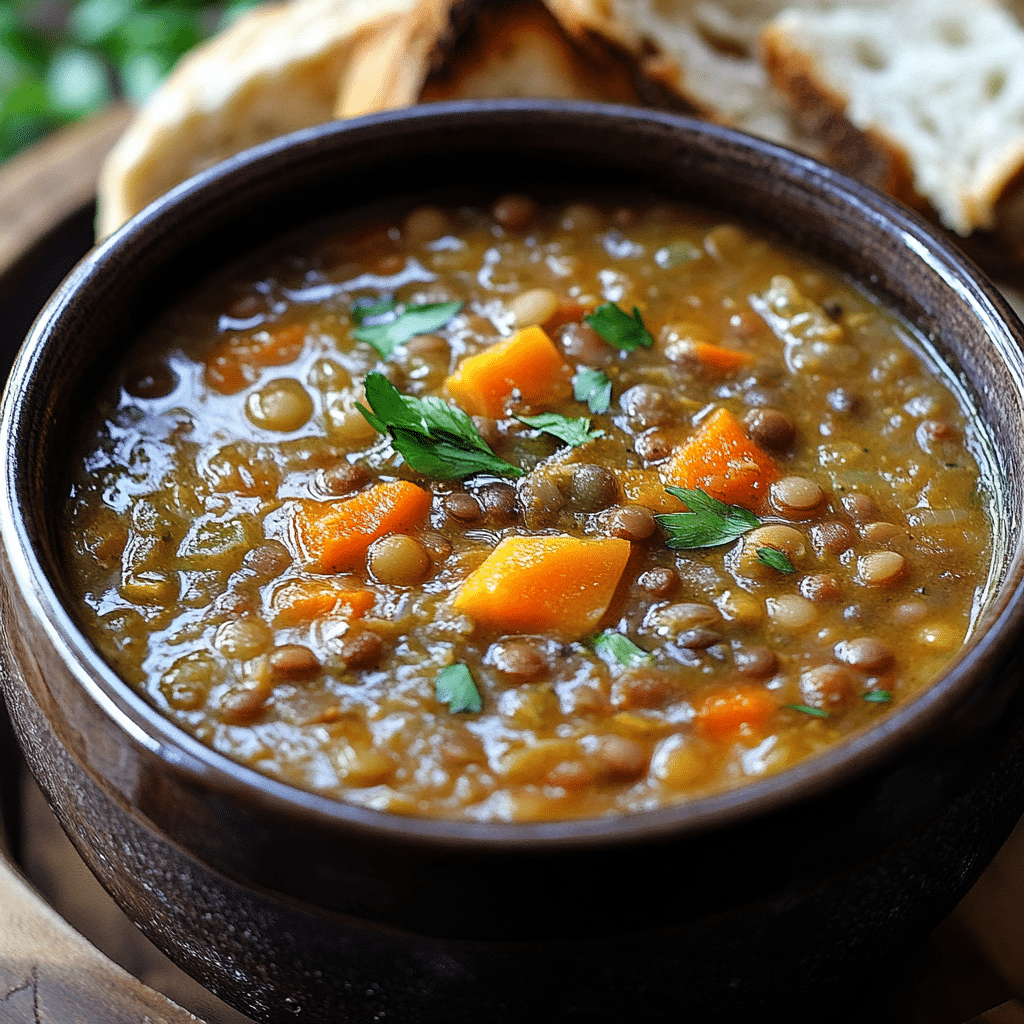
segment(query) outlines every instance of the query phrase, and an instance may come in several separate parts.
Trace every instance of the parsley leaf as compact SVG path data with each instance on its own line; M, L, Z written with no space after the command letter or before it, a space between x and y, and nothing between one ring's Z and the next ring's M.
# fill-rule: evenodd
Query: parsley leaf
M436 397L419 398L401 394L387 378L378 373L369 373L363 386L372 412L360 404L356 405L364 417L379 433L390 437L392 445L415 471L440 479L460 478L481 472L490 472L508 476L521 476L524 471L495 455L480 435L468 414Z
M482 708L482 699L468 667L462 662L445 667L438 675L435 682L435 696L440 703L448 705L448 709L451 713L470 712L480 712Z
M600 414L609 410L611 399L612 383L603 370L585 367L581 367L573 380L574 397L577 401L586 402L592 414Z
M595 651L602 655L606 655L613 660L627 667L637 667L648 664L654 660L654 656L641 648L624 635L613 630L607 630L595 636L592 640Z
M760 520L752 513L738 506L728 506L698 489L687 489L669 486L666 491L684 502L691 511L687 512L661 514L654 517L668 535L666 545L672 549L685 550L718 546L736 539L760 524Z
M784 707L815 717L822 718L826 718L830 717L828 712L822 709L802 704L793 704L789 705L784 705Z
M361 326L368 320L380 318L395 312L396 304L393 298L388 294L377 299L367 296L361 296L356 299L350 311L350 315L353 321Z
M649 348L653 346L654 340L644 324L638 309L634 305L632 317L614 303L608 302L598 307L595 311L583 319L607 342L620 349L631 352L640 347Z
M573 447L579 446L604 434L604 430L591 430L589 418L569 418L556 413L543 413L535 416L516 416L518 420L536 429L553 436Z
M759 547L756 552L758 560L767 565L781 572L792 573L796 571L794 566L788 556L783 552L770 547Z
M867 692L863 695L863 699L868 702L877 703L888 703L892 701L892 695L888 690L872 690Z
M352 332L354 337L373 346L384 359L388 358L397 347L405 343L415 336L431 332L447 324L464 306L460 301L420 305L397 305L388 297L374 303L358 302L352 306L351 316L360 326Z

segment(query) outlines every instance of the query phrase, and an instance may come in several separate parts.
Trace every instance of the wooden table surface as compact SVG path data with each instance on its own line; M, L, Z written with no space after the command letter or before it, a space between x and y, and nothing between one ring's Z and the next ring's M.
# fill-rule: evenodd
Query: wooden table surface
M93 881L30 784L10 785L0 785L0 799L22 801L23 833L35 837L23 851L11 851L0 822L0 1020L6 1024L195 1024L232 1024L245 1019L222 1006L153 953ZM939 927L899 957L871 1024L1024 1024L1024 822L965 899ZM92 120L59 133L0 167L0 276L9 270L28 246L92 197L98 165L129 117L124 107L114 107ZM168 997L168 992L203 1016L196 1016Z

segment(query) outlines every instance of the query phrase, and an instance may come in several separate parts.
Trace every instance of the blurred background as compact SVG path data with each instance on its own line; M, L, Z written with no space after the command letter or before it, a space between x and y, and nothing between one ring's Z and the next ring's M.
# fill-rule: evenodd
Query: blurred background
M118 97L137 102L145 98L170 70L182 53L254 5L257 0L231 0L219 3L202 3L195 0L41 0L4 0L0 5L0 160L8 158L47 133L91 113Z

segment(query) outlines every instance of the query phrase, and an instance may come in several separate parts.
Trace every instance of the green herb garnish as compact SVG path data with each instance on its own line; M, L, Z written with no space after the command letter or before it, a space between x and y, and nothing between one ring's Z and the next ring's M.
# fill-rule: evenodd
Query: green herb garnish
M463 303L458 301L419 305L396 304L388 297L375 302L358 302L352 306L351 316L359 325L353 332L354 337L373 346L384 359L388 358L396 347L404 344L416 336L434 331L448 323L463 308Z
M543 413L535 416L516 416L518 420L536 429L553 436L573 447L579 446L605 434L603 430L591 430L589 418L569 418L556 413Z
M584 318L587 323L606 341L616 347L625 351L633 351L640 347L649 348L653 346L654 340L644 324L638 308L634 306L632 317L614 303L608 302L598 307L595 311Z
M824 719L830 717L828 712L822 709L802 704L783 705L787 708L811 716Z
M468 667L462 662L445 667L438 675L435 684L435 696L440 703L448 705L448 709L451 713L470 712L480 712L482 708L482 699Z
M360 296L354 302L350 311L351 320L360 326L367 320L383 317L390 313L394 313L396 309L396 303L391 295L386 295L377 299L367 296Z
M756 552L758 560L767 565L779 571L787 573L792 573L796 571L794 566L788 556L783 552L771 547L759 547Z
M698 549L717 546L736 539L761 524L757 516L743 508L724 504L698 489L689 489L667 486L666 491L684 502L691 511L687 512L661 514L654 517L667 535L666 546L678 550Z
M402 394L380 373L369 373L364 382L365 393L372 412L360 404L356 405L365 419L380 433L390 437L392 445L414 470L438 479L462 478L482 471L517 477L524 471L495 455L480 435L469 416L462 410L435 397L418 398Z
M654 660L654 656L638 646L624 635L613 630L607 630L592 638L592 643L596 652L607 656L613 660L627 667L637 667L648 664Z
M863 699L868 702L877 703L888 703L892 701L892 694L888 690L873 690L869 691L863 695Z
M582 367L573 379L574 396L577 401L586 402L592 414L600 414L609 410L611 399L612 383L604 371L597 369Z

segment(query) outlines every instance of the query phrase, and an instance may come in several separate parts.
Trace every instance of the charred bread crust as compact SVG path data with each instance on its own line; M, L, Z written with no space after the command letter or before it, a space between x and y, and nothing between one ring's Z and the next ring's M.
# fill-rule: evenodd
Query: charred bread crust
M446 53L444 62L429 75L420 96L421 103L457 98L521 96L600 100L628 103L640 102L625 60L604 50L582 47L571 38L540 0L506 0L476 5L473 18L458 32L454 46Z
M768 25L761 36L762 59L772 85L786 98L797 135L818 141L821 157L838 169L882 190L921 212L931 213L931 205L914 189L912 169L906 155L875 132L861 130L845 116L848 98L830 89L817 75L812 62L802 53L787 45L787 40Z

